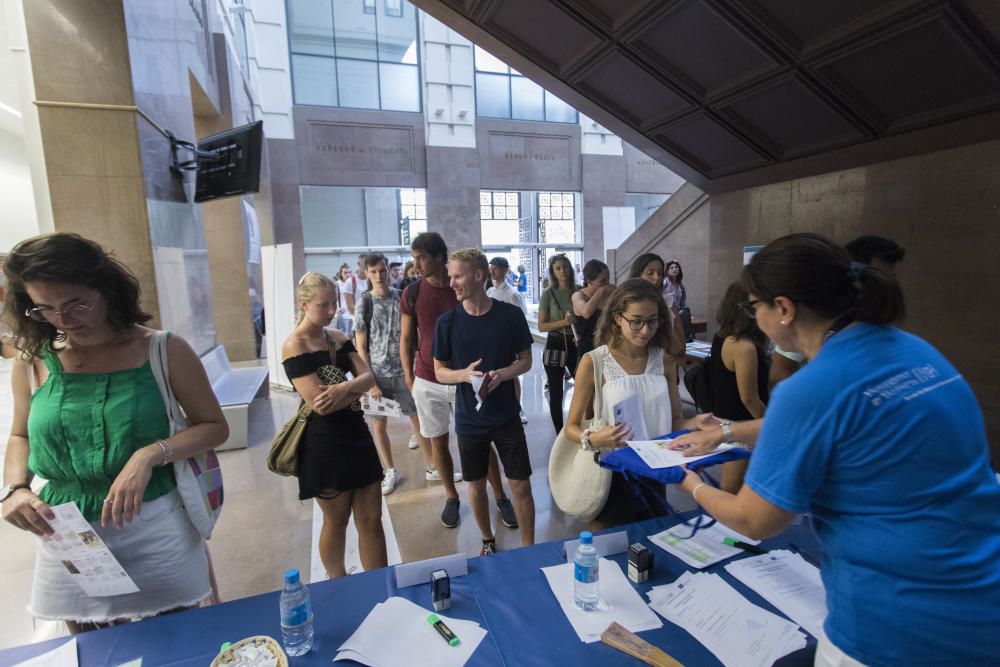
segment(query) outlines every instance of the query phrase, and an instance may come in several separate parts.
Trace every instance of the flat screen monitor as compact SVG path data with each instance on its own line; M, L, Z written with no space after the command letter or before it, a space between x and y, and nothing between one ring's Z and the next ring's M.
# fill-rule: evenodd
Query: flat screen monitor
M263 125L261 120L250 124L229 130L198 140L198 165L196 183L195 202L203 202L225 197L257 192L259 188Z

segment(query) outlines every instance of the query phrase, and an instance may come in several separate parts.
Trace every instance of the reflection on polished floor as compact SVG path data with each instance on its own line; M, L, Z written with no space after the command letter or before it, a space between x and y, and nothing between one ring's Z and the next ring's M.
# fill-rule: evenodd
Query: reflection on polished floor
M274 432L296 412L298 398L293 394L272 390L270 400L255 402L250 411L249 448L219 453L225 476L225 508L209 546L224 601L279 589L285 568L297 567L303 572L318 572L313 544L314 502L297 500L297 480L277 476L266 470L265 457ZM402 480L393 493L385 498L389 517L384 522L395 534L387 537L392 562L395 548L403 563L462 551L472 557L478 553L482 542L467 500L466 484L458 484L461 501L461 522L455 530L443 527L439 518L446 497L441 483L425 481L421 452L407 448L410 431L408 420L394 419L389 428L395 462ZM544 391L545 375L541 367L541 345L535 345L533 370L523 378L523 405L530 422L525 426L533 471L531 479L536 508L536 541L540 542L572 536L587 527L562 513L552 502L547 483L547 460L555 435L548 413L548 397ZM0 649L64 633L61 624L34 623L25 610L30 592L34 553L34 538L3 522L0 537L4 546L0 572L0 586L6 602L0 609ZM494 528L501 551L519 547L518 530L504 527L494 512ZM9 433L9 392L6 388L0 411L0 430ZM678 511L692 507L686 494L674 492L668 497ZM9 388L9 370L5 365L0 371L0 383ZM457 468L458 456L454 435L450 445ZM572 385L567 385L566 410L572 395ZM348 567L353 563L349 552Z

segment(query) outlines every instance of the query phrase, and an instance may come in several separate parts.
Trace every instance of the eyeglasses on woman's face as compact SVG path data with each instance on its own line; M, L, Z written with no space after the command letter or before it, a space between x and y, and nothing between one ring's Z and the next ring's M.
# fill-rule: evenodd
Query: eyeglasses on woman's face
M90 314L96 305L82 302L75 302L57 309L52 307L46 306L36 307L30 308L25 311L25 316L36 321L52 323L57 320L64 323L67 319L75 321L79 321L86 318Z
M639 318L630 319L620 314L621 319L628 323L630 330L634 332L640 332L644 327L648 327L650 331L657 330L661 323L659 317L647 319Z
M756 304L763 302L763 299L749 299L751 300L744 301L737 304L738 308L746 315L751 318L756 318Z

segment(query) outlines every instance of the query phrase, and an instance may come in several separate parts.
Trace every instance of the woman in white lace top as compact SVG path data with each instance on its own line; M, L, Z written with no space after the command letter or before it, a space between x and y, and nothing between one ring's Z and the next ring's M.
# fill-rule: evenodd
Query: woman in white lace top
M700 415L691 419L683 419L677 384L677 369L672 357L663 353L671 344L672 328L664 325L669 321L665 303L656 287L643 279L630 279L612 292L597 328L596 339L600 346L581 358L577 369L574 394L565 429L566 435L593 449L612 449L625 446L627 440L646 440L687 428L698 429L700 423L715 419L709 415ZM606 508L597 519L603 523L617 523L642 519L665 509L663 501L664 485L648 482L636 488L637 496L616 473ZM600 363L603 377L602 393L603 419L610 425L593 431L583 429L580 423L591 415L594 396L594 365ZM631 423L614 424L614 407L632 396L637 396L642 413Z

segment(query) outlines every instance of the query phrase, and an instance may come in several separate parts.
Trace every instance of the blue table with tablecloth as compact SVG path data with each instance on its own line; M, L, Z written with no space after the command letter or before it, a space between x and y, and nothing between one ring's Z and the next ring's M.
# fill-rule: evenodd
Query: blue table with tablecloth
M444 615L476 621L489 632L472 657L470 665L638 665L639 661L600 642L584 644L578 638L550 590L539 568L565 562L562 540L470 559L468 576L452 578L452 606ZM77 635L80 666L112 667L141 657L143 665L208 666L222 643L261 634L280 639L277 592ZM290 660L291 666L329 665L341 644L354 632L375 605L396 594L430 609L429 584L397 589L393 568L388 568L310 585L317 645L309 655ZM615 528L605 532L627 530L630 543L641 542L654 551L654 569L650 580L636 587L644 597L651 586L672 582L690 567L645 539L677 523L681 517L667 516ZM662 628L638 635L688 666L720 665L716 658L685 631L665 620ZM761 543L764 548L793 548L809 560L817 561L817 543L808 524L791 526L779 536ZM10 665L51 650L68 639L62 638L0 651L0 665ZM726 560L704 570L717 573L752 602L780 615L779 611L724 571ZM776 664L786 667L812 665L816 639L810 637L807 648L786 656ZM626 570L626 553L610 557Z

